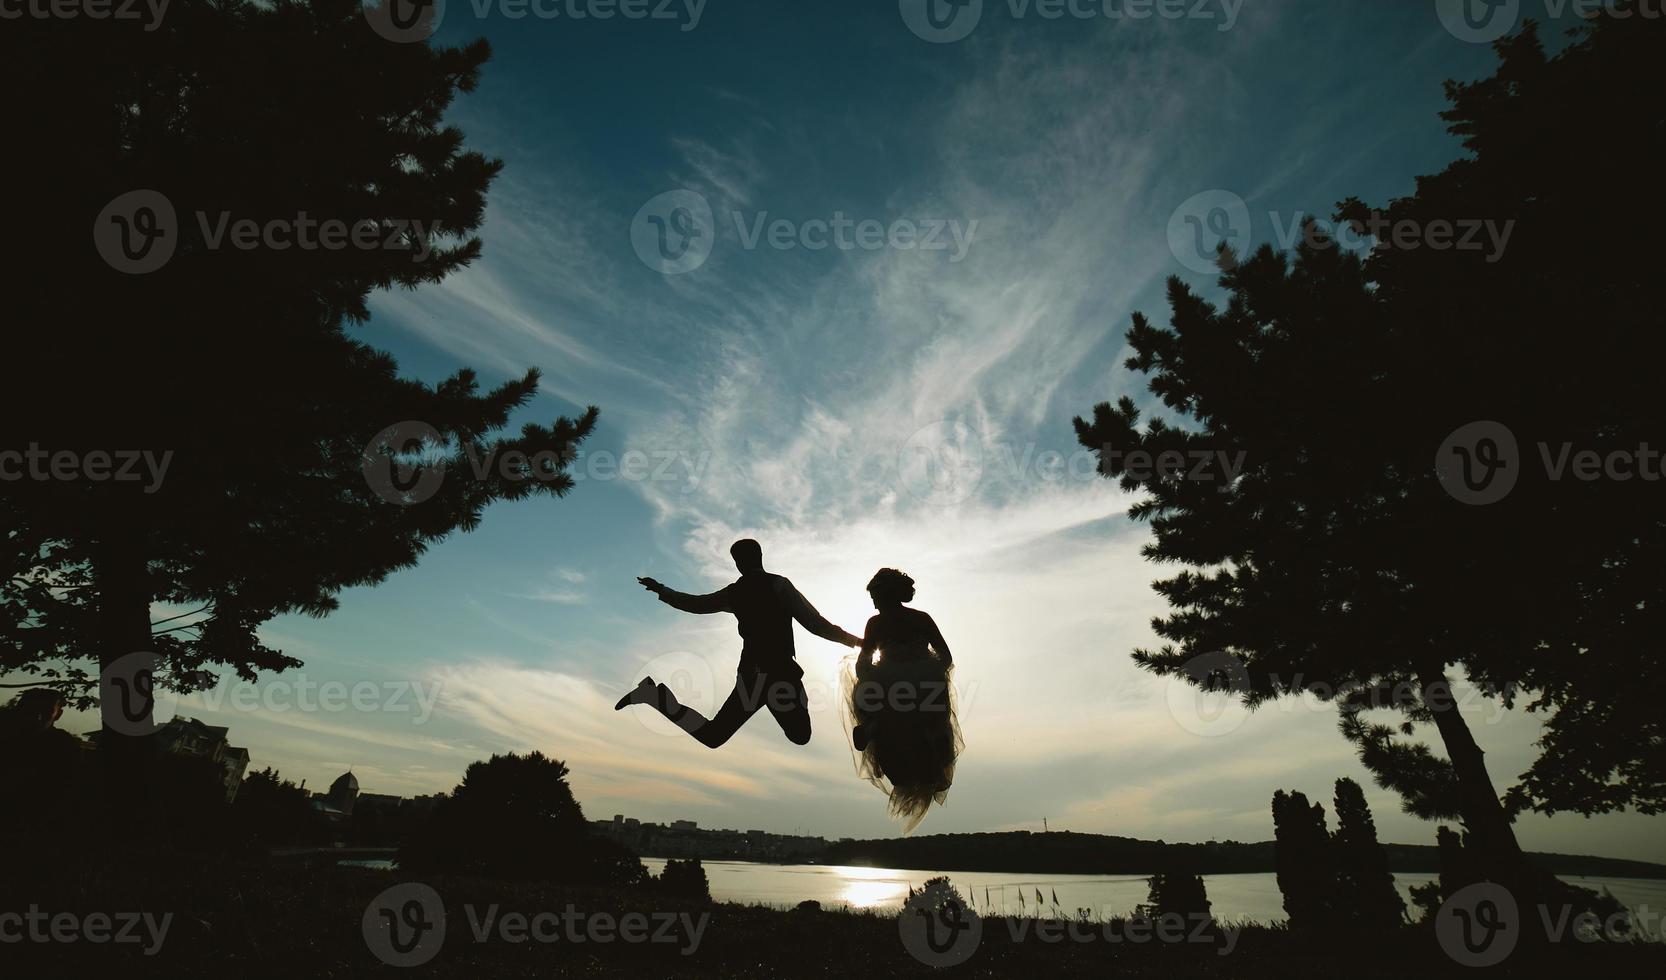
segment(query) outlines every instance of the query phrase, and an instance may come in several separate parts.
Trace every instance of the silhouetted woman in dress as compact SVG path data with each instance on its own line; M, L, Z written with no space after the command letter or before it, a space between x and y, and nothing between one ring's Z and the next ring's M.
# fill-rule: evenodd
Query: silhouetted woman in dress
M885 567L866 586L878 613L869 620L849 685L849 707L858 773L889 794L891 815L903 823L905 833L917 826L933 802L943 803L950 787L962 742L954 710L951 684L953 657L934 620L924 612L903 605L914 597L914 581L901 571Z

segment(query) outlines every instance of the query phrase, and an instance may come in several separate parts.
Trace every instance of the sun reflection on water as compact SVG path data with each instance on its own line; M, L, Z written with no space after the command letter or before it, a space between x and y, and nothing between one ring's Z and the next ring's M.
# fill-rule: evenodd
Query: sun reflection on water
M896 877L894 871L887 869L841 866L830 869L841 878L840 900L855 908L868 908L900 903L906 896L908 885L905 879Z

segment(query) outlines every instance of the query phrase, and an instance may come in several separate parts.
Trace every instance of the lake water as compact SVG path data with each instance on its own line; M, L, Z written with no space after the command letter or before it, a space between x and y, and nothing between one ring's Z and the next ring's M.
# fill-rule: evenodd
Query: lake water
M1083 907L1099 918L1126 914L1148 899L1145 876L951 872L815 865L779 865L724 861L703 861L714 900L788 908L811 898L826 908L899 909L911 888L920 888L927 879L944 874L981 911L1035 913L1037 889L1043 894L1043 913L1051 913L1055 894L1059 909L1072 916ZM1271 922L1284 919L1281 895L1273 873L1204 876L1213 915L1220 920ZM1568 877L1564 880L1600 891L1604 887L1635 911L1651 910L1657 918L1666 907L1666 880ZM1434 874L1397 874L1395 883L1410 908L1409 888L1436 879ZM663 869L664 859L643 858L643 863L656 875ZM1661 923L1645 917L1651 933L1658 938Z
M920 889L926 880L944 874L980 911L1024 915L1037 913L1036 891L1042 892L1041 913L1054 914L1055 895L1058 910L1073 917L1083 907L1096 919L1125 915L1147 900L1146 876L948 872L826 865L783 865L734 861L703 861L703 865L715 901L789 908L813 899L826 908L893 910L900 909L911 888ZM1268 924L1285 919L1281 895L1273 873L1204 875L1213 916L1223 921L1251 921ZM1564 880L1598 891L1606 889L1637 914L1637 922L1650 937L1660 941L1666 908L1666 880L1564 876ZM1411 910L1410 888L1436 879L1437 874L1396 874L1395 885ZM339 864L386 869L395 867L390 860L349 860ZM645 857L642 863L656 876L663 870L666 859Z

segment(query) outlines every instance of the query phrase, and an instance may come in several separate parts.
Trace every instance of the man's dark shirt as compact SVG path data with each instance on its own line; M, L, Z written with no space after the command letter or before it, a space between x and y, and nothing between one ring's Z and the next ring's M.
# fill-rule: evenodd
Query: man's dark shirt
M743 643L740 671L753 670L771 676L802 676L802 668L796 665L792 626L794 619L815 635L836 642L845 643L846 632L823 618L786 577L765 572L747 573L719 592L696 596L665 589L659 593L659 598L676 609L692 613L730 612L736 616Z

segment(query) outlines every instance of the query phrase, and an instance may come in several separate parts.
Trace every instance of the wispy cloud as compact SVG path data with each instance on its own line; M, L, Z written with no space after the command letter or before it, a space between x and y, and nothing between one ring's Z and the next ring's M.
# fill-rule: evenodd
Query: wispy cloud
M717 203L726 206L745 206L752 202L756 188L766 176L765 170L750 149L739 144L728 150L722 150L698 138L680 137L672 141L673 146L681 154L687 170L674 175L683 186L705 190L717 198Z
M544 589L531 592L509 593L509 597L565 605L576 605L584 603L587 598L586 594L578 591L551 589Z
M745 254L666 283L666 294L591 297L607 273L562 294L578 318L622 317L639 330L676 331L696 355L679 364L676 386L637 385L661 410L627 417L624 447L679 447L709 455L713 462L697 487L631 483L666 525L687 529L685 557L713 586L733 574L725 550L742 533L765 539L769 565L792 576L825 614L855 630L871 611L861 586L881 563L904 566L921 581L919 602L940 620L956 652L965 734L978 765L1001 766L1078 750L1084 738L1105 737L1104 706L1116 703L1120 744L1161 744L1177 731L1151 680L1133 669L1126 652L1149 638L1151 571L1137 553L1144 533L1120 523L1128 502L1069 440L1068 416L1115 392L1083 364L1106 347L1107 317L1171 269L1161 253L1167 183L1189 137L1161 120L1206 111L1224 67L1200 56L1121 51L1108 80L1138 84L1146 99L1105 99L1104 49L1059 52L991 46L977 70L923 112L918 156L942 167L916 173L884 202L885 214L979 222L965 261L950 264L942 253L890 250L829 255L816 276L759 277L759 267L785 261L776 254ZM819 701L813 745L793 750L761 719L722 753L710 753L678 733L655 733L612 709L612 700L658 658L679 647L707 664L714 698L736 650L733 631L692 622L643 630L615 676L587 678L480 665L447 674L448 709L502 744L559 744L577 760L599 801L775 799L791 796L792 785L872 802L865 784L826 782L848 765L838 707L840 651L809 640L800 655ZM508 269L458 288L481 333L453 346L494 345L510 359L545 347L581 367L604 366L627 385L655 362L621 357L630 340L597 353L521 308L526 286ZM742 134L676 138L668 182L700 189L719 207L769 207L782 188ZM561 604L582 602L578 578L517 596ZM575 241L617 234L618 215L590 214L594 227L572 229ZM546 212L529 198L509 224L535 228ZM504 614L473 604L510 633L521 632ZM722 312L691 325L688 306ZM1061 784L1053 791L1074 798L1093 791Z

